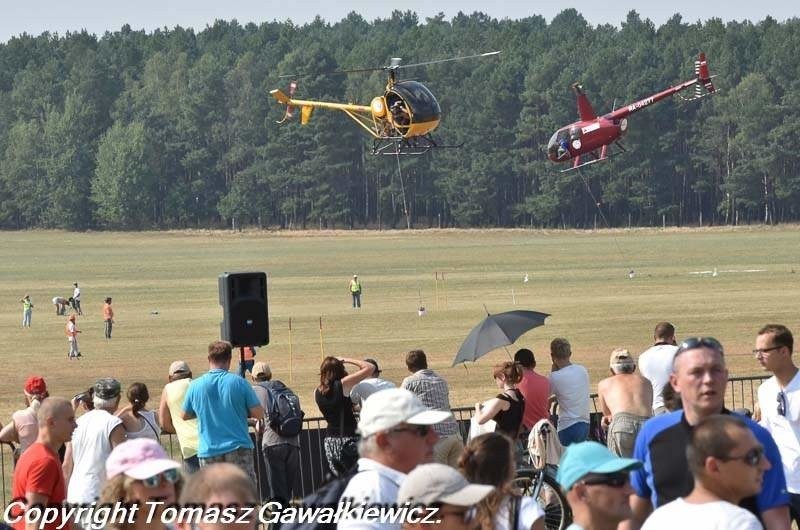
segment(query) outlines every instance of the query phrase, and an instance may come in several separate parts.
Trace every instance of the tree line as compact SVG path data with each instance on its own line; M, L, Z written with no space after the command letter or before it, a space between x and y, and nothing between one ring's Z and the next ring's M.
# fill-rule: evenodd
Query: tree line
M632 10L620 27L590 24L574 9L566 9L549 23L541 16L501 21L480 13L419 19L415 13L395 11L389 18L367 21L354 12L334 24L319 19L299 27L290 21L240 25L237 21L219 21L199 32L179 27L147 32L124 27L99 37L85 33L19 35L0 45L0 229L48 228L126 230L203 227L356 228L481 226L590 227L602 222L611 226L694 225L786 222L800 220L800 154L796 142L800 121L800 20L721 23L720 18L688 24L677 14L659 28ZM386 86L385 72L320 76L323 72L388 64L390 57L402 57L405 64L502 49L497 58L439 64L402 71L432 89L443 109L443 121L436 133L440 142L464 146L401 159L371 155L371 139L343 114L317 109L308 125L275 123L285 112L267 93L288 83L281 75L302 72L296 97L368 104ZM687 104L675 97L630 117L625 154L578 172L563 173L542 152L554 130L577 119L572 83L581 80L599 115L691 77L697 52L705 51L720 94Z

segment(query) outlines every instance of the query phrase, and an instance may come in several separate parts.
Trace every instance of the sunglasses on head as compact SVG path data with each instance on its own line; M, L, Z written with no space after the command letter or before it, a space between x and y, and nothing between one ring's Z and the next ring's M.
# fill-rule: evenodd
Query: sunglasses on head
M149 488L155 488L159 486L163 480L170 484L176 484L179 478L179 474L177 469L168 469L163 472L141 480L142 484Z
M781 390L776 396L777 404L777 414L786 418L788 405L787 400L786 394Z
M393 428L388 430L389 433L402 432L408 432L417 434L419 437L423 437L427 436L431 429L431 426L427 425L408 425L408 426Z
M764 451L763 447L757 447L750 450L742 456L734 457L730 457L720 458L720 460L725 461L732 461L736 460L741 461L750 466L754 467L758 466L764 456Z
M686 351L702 347L710 348L721 354L724 354L724 349L719 341L712 337L692 337L681 342L676 351L676 356Z
M601 485L616 488L624 487L628 482L628 474L624 472L619 472L615 473L594 475L581 480L582 484L591 486L596 485Z

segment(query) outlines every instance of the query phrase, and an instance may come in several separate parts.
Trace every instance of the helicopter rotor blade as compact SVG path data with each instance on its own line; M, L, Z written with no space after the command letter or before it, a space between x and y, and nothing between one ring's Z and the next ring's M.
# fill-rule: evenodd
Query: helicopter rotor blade
M493 51L484 53L466 56L455 57L444 59L434 60L411 64L386 67L388 69L399 69L423 66L463 60L497 55L501 53L501 51Z

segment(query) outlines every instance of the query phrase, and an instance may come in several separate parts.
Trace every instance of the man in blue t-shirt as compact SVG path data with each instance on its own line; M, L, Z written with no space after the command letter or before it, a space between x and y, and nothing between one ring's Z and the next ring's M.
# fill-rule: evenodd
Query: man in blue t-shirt
M688 468L686 450L693 428L703 419L715 414L731 414L722 407L728 378L722 345L713 338L690 338L681 343L674 357L670 384L680 395L684 409L655 417L647 421L637 437L633 457L644 462L644 467L631 473L631 481L634 491L631 501L633 512L633 528L638 528L654 509L680 497L684 497L692 491L695 482ZM740 504L759 518L767 530L789 530L788 496L785 478L779 452L774 441L767 431L751 420L745 419L746 424L764 448L765 455L773 467L765 472L761 491L758 495L744 499Z
M229 372L232 359L232 347L230 343L222 341L214 341L209 346L208 351L209 371L189 385L184 401L182 416L185 421L197 417L199 426L199 440L198 455L201 468L219 462L227 462L237 465L247 472L254 484L257 483L254 465L253 452L254 445L250 437L248 427L248 418L259 419L264 418L264 410L250 384L244 379Z

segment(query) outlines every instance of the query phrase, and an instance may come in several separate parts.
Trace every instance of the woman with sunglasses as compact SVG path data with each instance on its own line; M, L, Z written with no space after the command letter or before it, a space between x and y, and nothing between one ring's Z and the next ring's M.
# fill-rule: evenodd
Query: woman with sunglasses
M506 361L494 367L493 376L496 384L503 392L482 405L476 402L475 416L479 424L484 424L490 420L494 420L497 424L496 431L507 435L513 439L517 439L522 423L525 406L524 396L515 386L522 380L522 368L519 362Z
M116 530L172 530L173 526L162 523L162 509L177 502L184 481L180 472L181 464L171 459L158 443L148 438L140 438L124 442L114 448L106 462L106 471L107 481L101 494L99 503L111 503L124 502L139 506L133 522L118 520L112 521L104 528Z
M481 530L544 530L544 512L534 498L521 496L512 484L516 472L514 450L514 442L505 435L494 432L481 435L468 442L459 461L459 469L469 482L495 486L495 491L476 504L476 517Z

